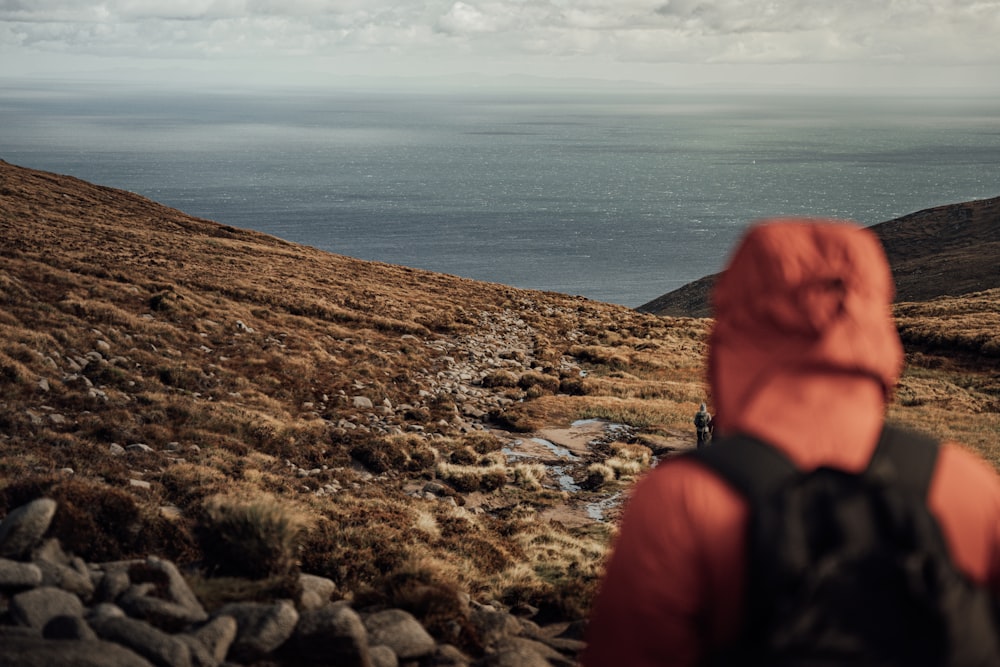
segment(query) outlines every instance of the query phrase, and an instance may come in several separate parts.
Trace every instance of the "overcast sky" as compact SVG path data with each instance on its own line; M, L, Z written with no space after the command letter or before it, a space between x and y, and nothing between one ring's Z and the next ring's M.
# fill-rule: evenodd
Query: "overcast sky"
M178 0L0 0L0 76L99 78L111 80L192 81L211 83L326 83L357 76L371 81L400 76L415 83L428 76L475 75L523 75L645 81L674 86L714 84L887 87L900 85L940 88L972 86L1000 91L1000 0Z

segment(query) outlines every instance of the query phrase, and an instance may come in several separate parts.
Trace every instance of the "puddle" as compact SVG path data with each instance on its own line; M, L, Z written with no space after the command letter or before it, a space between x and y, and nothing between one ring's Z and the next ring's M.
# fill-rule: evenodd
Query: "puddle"
M588 517L596 521L604 521L606 513L620 503L621 499L621 492L617 492L612 495L599 501L588 503L585 507L585 511Z
M577 492L581 490L581 487L575 482L573 478L566 470L566 466L551 466L550 469L553 475L556 479L561 490L569 492Z
M500 451L509 459L519 459L532 458L531 454L527 452L518 452L514 451L511 447L505 447ZM519 440L512 444L516 445L515 446L523 442Z
M531 441L542 445L554 454L560 458L564 458L572 460L578 459L579 457L568 449L564 447L557 445L546 439L536 437L531 439Z
M594 447L602 443L631 437L631 427L597 418L573 421L568 428L556 428L542 429L532 436L509 441L501 451L509 461L537 461L545 464L547 472L547 486L553 484L563 492L571 494L566 505L559 511L558 520L563 521L575 521L582 525L595 522L605 523L613 520L624 499L622 491L611 492L607 495L587 494L587 503L578 497L584 490L574 478L573 474L581 475L583 468L593 455Z

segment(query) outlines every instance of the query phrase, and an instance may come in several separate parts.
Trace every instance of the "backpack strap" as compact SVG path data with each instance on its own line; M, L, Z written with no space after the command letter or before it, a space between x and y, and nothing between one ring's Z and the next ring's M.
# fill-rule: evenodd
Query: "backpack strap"
M708 446L690 451L688 455L701 462L718 474L755 506L759 506L783 484L793 479L800 474L790 459L777 449L753 437L743 434L734 434L716 440Z
M801 474L788 457L776 448L756 438L743 434L736 434L715 440L710 446L690 451L688 455L701 462L717 473L756 507L784 483ZM903 486L921 498L926 498L936 462L939 446L936 440L924 434L894 426L885 425L865 474Z
M925 434L895 426L885 425L870 462L866 474L899 485L920 498L926 499L936 463L939 449L939 444L937 440Z

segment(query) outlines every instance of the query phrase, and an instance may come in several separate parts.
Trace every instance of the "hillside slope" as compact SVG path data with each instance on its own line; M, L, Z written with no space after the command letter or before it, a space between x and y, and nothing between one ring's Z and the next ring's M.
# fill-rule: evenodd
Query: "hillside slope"
M922 301L941 296L955 296L1000 287L1000 197L930 208L870 227L884 244L896 283L898 302ZM659 297L639 307L639 311L668 316L711 317L710 294L715 275L705 277Z
M340 256L195 218L129 193L0 163L0 512L46 494L60 502L53 530L70 550L96 562L157 553L210 574L214 555L203 539L215 505L263 498L307 525L293 559L302 570L334 579L343 595L399 596L399 574L508 605L531 604L550 619L582 617L595 583L622 492L650 464L653 452L665 452L687 437L687 419L704 397L700 382L705 322L670 320L562 294L534 292Z
M329 578L353 605L399 606L416 614L437 639L481 656L483 641L468 630L469 599L531 615L539 623L569 622L585 616L621 506L634 480L660 458L691 445L690 417L706 397L702 368L709 320L662 317L571 296L525 290L344 257L185 215L131 193L0 163L0 515L43 495L59 501L51 531L67 549L93 563L157 554L180 563L207 607L230 600L285 595L289 573L306 572ZM975 296L912 305L900 318L914 346L892 415L900 421L967 442L998 462L1000 427L995 367L976 361L998 348L1000 289ZM249 557L252 536L235 557L219 545L220 517L247 506L272 531L263 542L284 544L274 558Z

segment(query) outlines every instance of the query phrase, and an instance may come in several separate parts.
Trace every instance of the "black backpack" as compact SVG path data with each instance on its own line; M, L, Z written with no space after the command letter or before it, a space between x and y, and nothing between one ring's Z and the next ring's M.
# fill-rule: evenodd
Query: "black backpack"
M769 665L892 665L896 666L951 665L974 666L1000 665L1000 656L994 599L987 591L970 583L953 565L936 521L927 508L926 498L938 451L938 443L923 435L886 427L867 469L859 475L824 467L808 473L799 472L780 451L746 435L719 439L711 447L693 451L689 454L714 470L748 500L752 512L747 536L748 562L744 629L740 641L717 656L716 664Z

